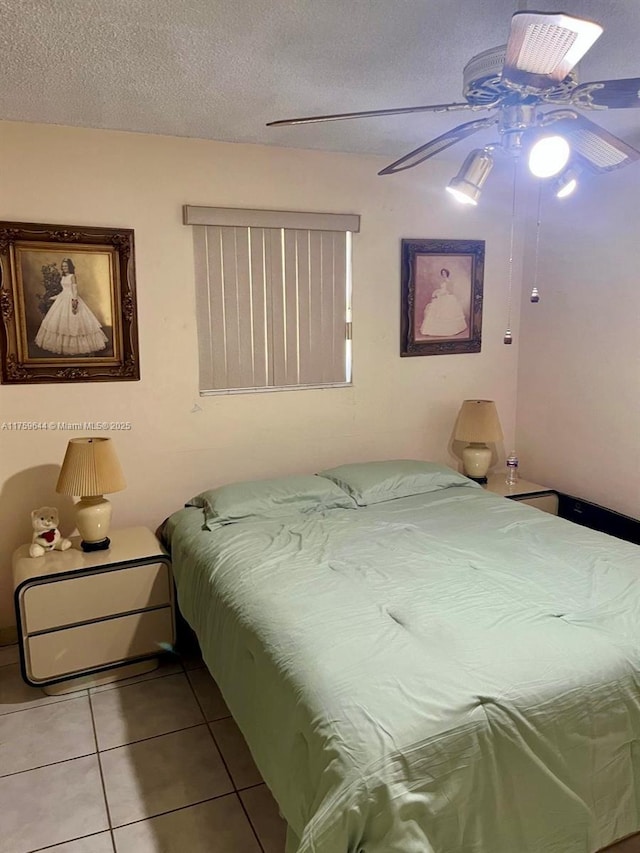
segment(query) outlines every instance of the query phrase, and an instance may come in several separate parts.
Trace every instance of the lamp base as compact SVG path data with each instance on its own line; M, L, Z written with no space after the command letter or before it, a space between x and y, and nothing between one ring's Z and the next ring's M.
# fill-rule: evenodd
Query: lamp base
M462 454L464 473L468 477L479 482L486 482L486 477L490 465L492 453L489 447L484 443L476 442L472 442L463 449Z
M86 552L105 550L109 547L110 542L107 536L110 524L112 511L111 503L102 496L89 496L83 498L75 504L76 518L76 523L81 539L82 550Z
M81 540L81 547L83 551L87 552L91 552L108 549L110 546L110 540L107 536L103 539L96 542Z
M488 480L487 476L479 477L472 476L468 475L466 475L469 479L482 485L487 484Z

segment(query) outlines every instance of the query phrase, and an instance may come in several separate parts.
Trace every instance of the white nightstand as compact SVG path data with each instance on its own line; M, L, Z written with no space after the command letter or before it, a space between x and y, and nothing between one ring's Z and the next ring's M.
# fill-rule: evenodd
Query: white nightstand
M153 533L146 528L138 527L112 531L110 549L87 553L81 551L79 537L72 539L73 547L66 551L52 551L41 557L31 558L28 553L29 545L21 546L13 555L13 578L22 674L25 681L50 693L62 693L123 678L153 669L158 665L157 655L175 640L175 619L169 558Z
M554 490L542 485L521 479L514 485L507 485L505 473L488 474L488 481L484 488L491 492L513 500L525 503L546 512L557 515L558 509L558 495Z

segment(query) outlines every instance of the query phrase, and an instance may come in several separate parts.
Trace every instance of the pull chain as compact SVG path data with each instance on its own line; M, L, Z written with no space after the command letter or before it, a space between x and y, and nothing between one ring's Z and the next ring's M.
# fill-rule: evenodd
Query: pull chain
M513 178L512 206L511 219L510 246L508 281L507 318L507 328L504 335L503 342L506 345L511 345L513 341L513 335L511 329L512 296L513 280L513 264L514 254L515 232L516 194L517 172L517 161L514 161Z
M540 299L539 291L537 287L538 279L539 257L540 234L541 226L541 211L542 189L541 185L539 183L538 192L537 217L536 230L536 242L534 268L534 281L530 297L530 301L533 303L538 303Z

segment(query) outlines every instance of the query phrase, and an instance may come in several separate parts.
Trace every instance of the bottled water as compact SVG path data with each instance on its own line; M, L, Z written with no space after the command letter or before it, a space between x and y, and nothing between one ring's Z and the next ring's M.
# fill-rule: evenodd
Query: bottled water
M518 458L515 453L515 451L512 451L506 461L507 472L506 475L506 485L515 485L518 480Z

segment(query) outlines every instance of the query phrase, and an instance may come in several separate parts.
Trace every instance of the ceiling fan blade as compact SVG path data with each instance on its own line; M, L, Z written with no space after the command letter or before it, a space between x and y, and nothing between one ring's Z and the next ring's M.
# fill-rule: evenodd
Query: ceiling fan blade
M620 79L592 82L579 85L573 89L570 95L570 103L581 108L600 109L622 109L640 107L640 78L627 78Z
M502 75L503 82L515 88L530 91L543 91L554 86L565 78L603 32L603 28L595 22L562 14L550 14L524 11L513 14Z
M382 175L393 174L413 167L480 130L495 125L498 121L498 117L487 117L462 124L440 136L433 139L381 170L378 174Z
M640 159L640 152L623 140L581 115L576 114L553 121L554 112L546 114L545 120L549 120L549 125L566 137L572 150L572 156L583 166L595 173L606 173L626 166ZM566 116L564 109L562 113Z
M275 121L267 123L268 127L298 125L370 117L396 115L425 112L445 112L461 110L479 109L464 101L463 103L455 103L417 106L391 109L375 110L346 113L295 118ZM493 104L481 107L480 109L490 109Z

